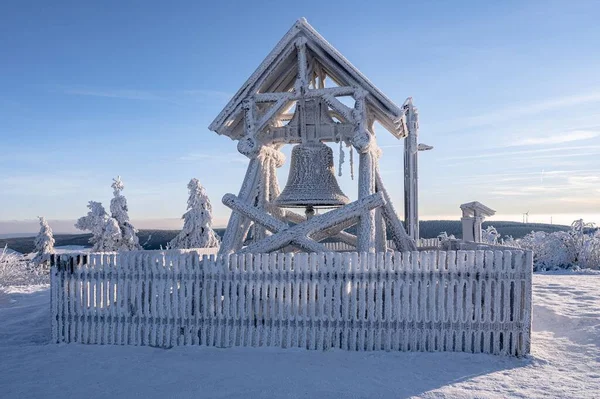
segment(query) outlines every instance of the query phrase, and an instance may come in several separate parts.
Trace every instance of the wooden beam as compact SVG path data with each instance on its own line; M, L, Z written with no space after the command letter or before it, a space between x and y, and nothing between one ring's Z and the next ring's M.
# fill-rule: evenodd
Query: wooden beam
M355 123L355 118L354 120L352 109L348 107L342 103L334 97L330 95L321 96L325 102L334 110L340 114L348 123Z
M270 92L266 93L258 93L254 94L253 98L255 102L259 103L270 102L277 102L282 100L286 101L290 101L296 98L295 97L294 94L289 92Z
M241 249L248 225L247 218L238 213L233 212L229 219L227 227L219 249L219 255L223 254L227 254ZM241 188L239 193L239 197L249 202L253 194L258 183L260 171L260 161L256 158L251 159Z
M338 87L332 87L328 88L312 89L306 92L306 97L308 98L319 97L326 96L326 95L335 97L340 96L352 96L356 93L356 88L349 86L342 86Z
M356 219L349 220L342 223L329 229L313 234L310 238L318 242L330 237L339 241L355 246L357 245L357 238L355 235L345 232L344 230L358 223L360 219L356 218ZM284 210L283 219L296 224L305 222L307 220L305 216L286 210Z
M259 208L249 205L232 194L226 194L222 199L223 204L242 215L265 227L276 234L283 232L289 229L288 225L263 211ZM325 246L314 241L305 236L301 237L299 236L290 241L288 244L299 246L301 248L313 252L329 252ZM263 239L250 245L249 247L261 243L267 239Z
M417 249L416 243L407 233L402 223L399 219L396 212L392 201L388 193L383 184L379 169L375 170L377 192L381 193L385 200L385 204L382 208L384 219L391 234L397 251L416 251Z
M278 233L272 235L258 242L253 243L240 251L240 253L249 253L256 252L265 253L272 252L293 243L300 245L306 244L307 237L311 236L317 232L326 230L335 226L347 220L357 218L364 218L365 213L384 205L385 201L380 193L376 193L324 214L315 216L303 223L296 225Z
M263 130L274 116L279 112L283 110L289 101L285 98L282 98L276 102L261 118L256 125L255 132L259 132Z
M309 82L308 70L306 48L306 40L303 36L302 38L296 41L297 54L298 58L297 60L298 74L295 84L294 88L296 95L301 95L308 90Z

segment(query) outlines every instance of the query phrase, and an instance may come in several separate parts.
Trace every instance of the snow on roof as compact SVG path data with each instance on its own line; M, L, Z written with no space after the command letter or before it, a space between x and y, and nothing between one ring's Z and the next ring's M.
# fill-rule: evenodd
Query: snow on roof
M334 82L340 85L358 87L364 89L367 93L367 106L383 127L399 139L406 135L402 121L404 111L384 94L337 50L322 37L305 19L301 17L283 37L210 125L208 129L238 140L243 134L243 129L235 129L243 119L242 102L257 93L276 92L284 92L293 86L298 73L296 60L295 43L299 38L305 38L309 62L318 64Z
M496 211L484 205L477 201L470 202L460 205L461 209L465 215L473 215L477 213L484 216L493 216L496 212Z

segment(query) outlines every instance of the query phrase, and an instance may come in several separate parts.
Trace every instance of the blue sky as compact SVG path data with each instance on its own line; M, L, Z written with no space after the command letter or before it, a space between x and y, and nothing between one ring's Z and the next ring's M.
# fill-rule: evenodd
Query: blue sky
M478 2L262 2L215 2L209 5L198 2L13 2L0 4L0 234L25 228L22 222L43 215L55 222L59 231L68 230L69 223L58 223L85 215L88 199L110 204L112 176L122 175L131 216L140 227L172 227L185 210L189 178L196 177L205 185L215 207L216 225L223 225L230 213L219 201L226 192L238 193L247 160L237 153L235 143L208 130L207 126L292 24L303 15L326 38L398 105L411 95L420 111L420 141L436 147L420 156L421 218L460 218L459 204L476 199L499 211L496 219L520 220L522 212L530 211L530 221L566 223L578 216L600 223L600 49L600 2L528 1ZM381 166L387 186L402 209L402 143L383 130L377 139L384 152ZM347 169L339 184L352 197L356 191ZM288 172L284 167L279 177L283 185Z

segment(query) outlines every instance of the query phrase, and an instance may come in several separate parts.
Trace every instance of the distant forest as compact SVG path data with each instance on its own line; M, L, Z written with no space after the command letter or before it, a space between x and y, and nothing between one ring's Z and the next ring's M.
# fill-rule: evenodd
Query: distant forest
M520 238L533 231L543 231L547 232L564 231L570 230L568 226L544 224L512 222L495 221L491 222L484 222L484 228L492 224L503 237L509 235L515 238ZM422 238L432 238L437 237L440 233L445 231L449 235L453 235L458 238L462 237L461 221L446 220L420 221L420 234ZM144 249L157 249L164 248L169 241L180 231L177 230L140 230L138 234L139 239ZM0 246L2 249L5 245L14 250L23 253L28 253L32 251L34 247L33 242L35 237L16 237L0 239ZM63 246L72 245L89 246L89 240L92 234L56 234L54 237L56 242L54 246ZM225 229L215 229L216 233L222 237L224 233Z

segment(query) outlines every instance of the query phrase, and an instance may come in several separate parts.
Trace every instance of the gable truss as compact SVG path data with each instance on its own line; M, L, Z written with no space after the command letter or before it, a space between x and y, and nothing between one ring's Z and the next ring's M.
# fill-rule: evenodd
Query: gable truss
M350 123L355 122L353 115L354 109L344 104L337 98L342 96L363 97L369 120L369 127L376 120L396 137L401 138L406 135L406 129L404 111L394 104L377 89L354 67L330 45L304 20L299 20L284 37L208 128L233 139L239 139L247 134L248 112L243 113L252 107L252 117L258 119L252 127L254 134L258 133L271 126L276 126L290 120L291 116L283 113L295 102L301 102L307 99L320 98L328 105L333 115ZM324 82L327 77L339 85L339 87L325 87Z

